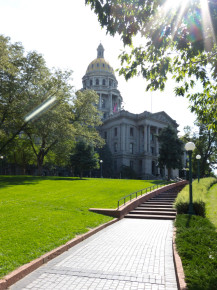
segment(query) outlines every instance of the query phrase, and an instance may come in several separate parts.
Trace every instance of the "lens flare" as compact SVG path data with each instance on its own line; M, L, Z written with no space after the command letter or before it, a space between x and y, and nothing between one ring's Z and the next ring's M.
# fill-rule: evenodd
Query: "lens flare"
M36 118L40 115L46 111L55 103L57 98L56 97L52 97L46 100L46 101L36 108L26 116L24 120L26 121L24 122L29 122Z

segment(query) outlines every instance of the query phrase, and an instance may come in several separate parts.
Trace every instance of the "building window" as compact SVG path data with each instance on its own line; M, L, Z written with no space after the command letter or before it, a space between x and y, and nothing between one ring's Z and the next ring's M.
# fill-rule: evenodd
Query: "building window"
M130 153L133 154L133 148L134 150L133 146L134 147L133 145L135 144L131 143L130 144Z
M118 127L114 128L114 135L116 138L117 134L117 128Z
M99 79L96 79L96 86L100 85L99 84Z
M134 163L131 159L130 162L130 168L132 168L133 170L134 164Z
M132 127L130 127L130 136L133 137L134 133L134 131Z
M106 141L107 137L107 132L105 130L104 134L104 138Z
M103 79L103 83L101 83L105 86L106 85L106 81L107 80Z
M99 67L99 63L97 63L97 67Z
M154 134L152 132L150 135L151 141L154 141Z
M154 154L154 147L151 147L151 152L153 156Z
M93 81L91 79L90 81L90 86L94 85L93 84Z
M109 83L110 88L113 84L113 80L110 79L109 82Z
M116 143L114 143L114 152L117 152L117 148L118 144Z

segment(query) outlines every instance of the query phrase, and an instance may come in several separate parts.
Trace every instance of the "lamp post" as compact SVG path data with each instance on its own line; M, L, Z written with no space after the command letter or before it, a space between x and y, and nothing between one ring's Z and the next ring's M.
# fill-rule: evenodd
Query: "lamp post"
M102 168L103 160L100 160L100 164L101 174L101 179L103 177L102 174Z
M197 162L198 176L198 184L200 180L200 162L201 156L199 155L196 156Z
M188 142L185 146L186 151L188 152L189 158L189 209L188 214L194 214L193 203L192 186L192 152L195 148L195 144L192 142Z
M1 162L1 174L3 174L3 162L4 156L0 156Z

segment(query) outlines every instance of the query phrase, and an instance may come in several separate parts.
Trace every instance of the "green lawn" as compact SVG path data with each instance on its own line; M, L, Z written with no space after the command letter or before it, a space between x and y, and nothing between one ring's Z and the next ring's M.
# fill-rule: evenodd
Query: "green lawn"
M85 179L50 177L10 176L0 176L0 278L20 266L63 244L77 235L86 232L89 228L93 228L112 219L112 218L92 213L87 210L91 207L117 208L117 200L123 196L140 189L153 185L156 181L98 179Z
M209 220L215 225L217 231L217 184L213 185L215 186L212 186L208 193L207 197L206 208L206 215Z
M195 180L193 184L193 196L198 199L200 198L205 201L206 211L206 218L199 216L192 216L184 214L180 214L177 216L175 224L177 229L176 243L178 251L182 260L187 286L189 290L215 290L217 283L217 209L217 184L212 185L216 180L205 178L206 179L201 179L199 184ZM181 196L185 196L188 191L188 187L181 193Z

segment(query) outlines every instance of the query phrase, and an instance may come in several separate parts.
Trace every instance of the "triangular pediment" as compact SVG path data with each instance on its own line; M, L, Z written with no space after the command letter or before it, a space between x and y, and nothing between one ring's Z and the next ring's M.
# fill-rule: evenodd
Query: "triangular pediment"
M175 120L170 117L166 112L162 111L160 112L154 113L152 114L152 118L156 119L156 120L164 122L172 125L173 126L177 126L178 128L178 125Z

